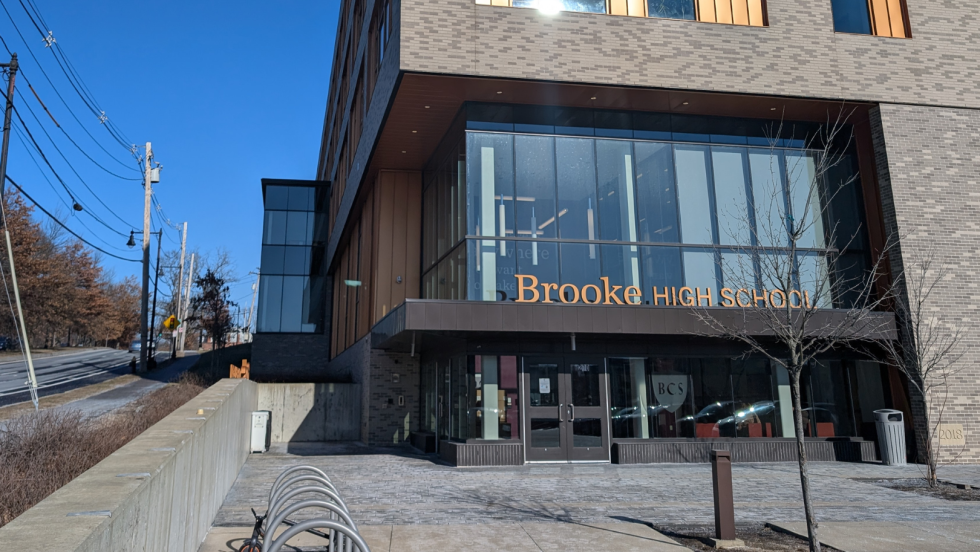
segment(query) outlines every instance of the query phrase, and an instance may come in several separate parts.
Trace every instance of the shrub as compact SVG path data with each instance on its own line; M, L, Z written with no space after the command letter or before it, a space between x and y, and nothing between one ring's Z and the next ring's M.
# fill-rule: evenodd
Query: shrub
M133 402L116 412L96 419L84 419L79 411L54 409L32 412L10 420L0 427L0 525L4 525L121 447L195 396L204 389L201 377L185 374L180 379Z

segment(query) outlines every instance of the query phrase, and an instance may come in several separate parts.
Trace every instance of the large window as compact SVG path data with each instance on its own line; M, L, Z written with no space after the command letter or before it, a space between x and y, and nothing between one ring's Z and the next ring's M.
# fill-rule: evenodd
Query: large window
M312 333L323 331L325 300L325 281L323 261L325 222L324 205L326 201L325 189L319 187L267 185L265 189L265 212L262 248L257 332Z
M911 36L908 31L908 25L905 5L903 0L877 0L870 2L866 0L831 0L833 12L834 26L835 31L844 33L867 34L890 37L907 38Z
M433 362L423 368L422 391L424 405L423 410L423 428L432 431L437 431L440 438L464 441L471 439L490 440L520 439L519 380L518 356L472 355L456 357L440 363Z
M616 15L620 16L643 17L677 19L748 26L764 26L768 25L763 0L475 0L476 4L537 9L547 13L556 13L561 11Z
M659 358L609 358L611 421L614 438L759 438L795 437L792 410L789 375L784 368L763 358L708 358L663 357ZM829 360L807 366L801 376L801 398L805 436L826 438L862 435L862 422L868 419L870 410L884 403L884 391L877 363Z

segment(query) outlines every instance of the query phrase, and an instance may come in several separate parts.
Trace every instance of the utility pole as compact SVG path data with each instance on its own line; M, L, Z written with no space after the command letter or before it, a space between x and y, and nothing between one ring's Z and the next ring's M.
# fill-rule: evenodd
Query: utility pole
M173 314L177 317L180 324L183 324L182 308L183 296L183 281L184 261L186 245L187 222L184 222L183 225L181 247L181 252L179 266L178 288L177 299L175 305L175 312ZM179 333L177 328L173 332L171 352L171 358L176 358L177 354L177 344Z
M148 349L149 265L150 254L149 249L152 190L152 183L159 182L159 167L153 167L151 163L153 158L151 142L147 142L145 146L144 203L144 213L142 237L143 264L142 269L142 294L141 298L140 339L141 343L139 371L144 373L147 369Z
M254 320L254 315L255 301L260 279L260 271L256 271L256 280L252 287L253 294L252 295L251 304L248 315L248 318L246 322L247 342L252 342L252 324Z
M28 370L29 379L28 384L32 401L37 412L39 407L37 391L37 380L34 368L17 280L11 240L5 217L5 193L6 175L15 84L15 79L18 68L17 54L13 53L9 64L0 64L0 67L6 67L9 73L9 77L4 118L2 145L0 149L0 213L2 217L12 285L14 292L18 315L22 345Z
M179 351L183 354L185 347L185 342L187 338L188 331L188 327L185 323L189 310L189 305L192 286L192 282L194 271L194 266L195 254L192 253L186 286L186 300L181 298L182 303L181 308L182 315L178 317L181 319L181 324L180 328L182 329L178 342Z
M155 313L157 298L158 283L160 272L160 257L162 241L162 234L163 230L161 229L156 233L158 236L158 248L156 260L156 266L154 282L154 288L151 315L150 329L151 335L151 341L148 353L148 361L152 358L155 351L156 343L155 330Z

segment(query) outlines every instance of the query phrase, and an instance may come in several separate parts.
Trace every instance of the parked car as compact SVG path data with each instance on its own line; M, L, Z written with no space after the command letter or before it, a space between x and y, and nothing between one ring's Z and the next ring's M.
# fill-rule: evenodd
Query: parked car
M131 342L131 343L128 350L129 353L139 353L141 349L141 344L140 340L135 340Z

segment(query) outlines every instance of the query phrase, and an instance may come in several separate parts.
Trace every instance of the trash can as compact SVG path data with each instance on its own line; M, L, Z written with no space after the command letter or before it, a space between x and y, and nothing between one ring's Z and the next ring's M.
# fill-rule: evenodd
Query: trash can
M906 465L906 446L904 428L904 417L901 411L889 409L874 410L874 415L883 465Z

